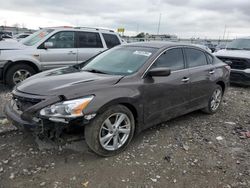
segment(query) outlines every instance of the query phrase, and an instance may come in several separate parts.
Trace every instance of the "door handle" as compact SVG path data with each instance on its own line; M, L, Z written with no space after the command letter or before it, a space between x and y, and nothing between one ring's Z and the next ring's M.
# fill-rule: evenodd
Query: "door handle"
M71 55L75 55L76 53L77 52L69 51L68 54Z
M210 70L209 73L210 74L214 74L216 72L214 70Z
M191 79L186 77L185 77L180 81L185 82L187 82Z

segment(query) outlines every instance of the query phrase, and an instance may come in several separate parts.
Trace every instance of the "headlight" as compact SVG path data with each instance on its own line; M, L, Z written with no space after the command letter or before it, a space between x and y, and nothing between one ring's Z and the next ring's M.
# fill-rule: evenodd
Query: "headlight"
M89 96L87 97L86 97L78 99L66 101L57 103L50 106L44 108L40 111L40 115L43 116L50 117L54 117L71 118L83 116L83 110L87 107L90 102L94 97L95 96Z

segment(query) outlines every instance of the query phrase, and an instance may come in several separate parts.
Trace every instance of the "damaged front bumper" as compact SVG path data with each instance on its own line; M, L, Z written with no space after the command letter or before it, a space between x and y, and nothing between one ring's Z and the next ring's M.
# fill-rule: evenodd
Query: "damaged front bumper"
M6 105L4 109L4 112L8 120L15 126L19 129L34 129L39 126L39 123L36 121L32 120L30 121L24 120L21 118L21 114L18 110L14 109L13 103L12 101Z
M92 114L77 118L58 118L42 117L39 115L40 109L44 108L44 107L62 100L58 97L52 97L46 98L35 104L31 106L27 107L27 109L20 109L17 98L19 97L22 101L25 96L27 99L27 95L22 93L18 93L17 91L13 91L13 96L18 96L16 99L15 97L5 106L4 111L8 120L15 126L19 129L23 130L23 129L31 131L37 134L42 134L55 137L60 137L63 130L69 129L75 127L83 126L90 123L89 122L93 119L94 115ZM28 98L33 100L32 96L29 95Z

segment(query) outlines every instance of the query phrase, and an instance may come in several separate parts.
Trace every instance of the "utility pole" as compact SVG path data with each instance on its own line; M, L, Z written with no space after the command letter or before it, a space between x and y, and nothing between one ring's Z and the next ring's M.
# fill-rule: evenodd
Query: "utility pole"
M227 42L229 38L229 34L230 34L228 30L227 35L226 41L227 39Z
M159 34L161 21L161 14L160 12L159 19L157 33L158 36Z
M223 41L225 38L226 31L227 29L227 25L225 25L224 30L223 37Z

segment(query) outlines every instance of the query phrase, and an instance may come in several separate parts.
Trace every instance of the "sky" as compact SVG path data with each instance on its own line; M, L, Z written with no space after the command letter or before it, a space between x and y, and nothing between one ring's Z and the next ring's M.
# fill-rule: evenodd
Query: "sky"
M81 26L107 28L117 30L117 28L125 28L125 35L135 35L140 32L144 32L157 35L158 29L159 18L161 14L159 34L175 34L181 38L188 38L192 37L199 38L213 38L217 39L222 38L235 38L243 36L250 36L250 0L228 0L224 1L212 0L87 0L44 0L40 1L34 0L1 0L0 5L0 25L5 25L12 26L15 24L36 30L40 27L65 26Z

